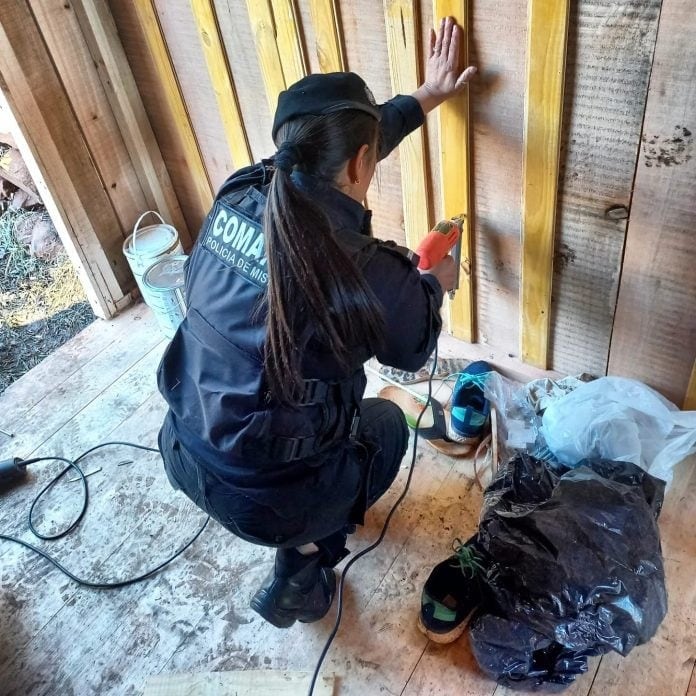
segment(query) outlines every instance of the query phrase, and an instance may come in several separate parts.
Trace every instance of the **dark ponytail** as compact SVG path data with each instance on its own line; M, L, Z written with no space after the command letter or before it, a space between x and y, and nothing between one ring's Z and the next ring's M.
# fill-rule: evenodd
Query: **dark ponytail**
M308 322L320 340L332 348L340 366L348 369L352 350L358 345L367 345L374 352L380 343L383 330L383 319L378 303L354 262L338 243L327 215L310 197L294 185L291 179L292 166L331 184L347 161L366 143L376 153L379 123L370 116L354 110L345 110L332 114L294 119L281 127L276 140L281 143L275 162L276 168L270 187L264 222L268 271L265 367L271 394L282 403L295 403L301 392L300 343Z

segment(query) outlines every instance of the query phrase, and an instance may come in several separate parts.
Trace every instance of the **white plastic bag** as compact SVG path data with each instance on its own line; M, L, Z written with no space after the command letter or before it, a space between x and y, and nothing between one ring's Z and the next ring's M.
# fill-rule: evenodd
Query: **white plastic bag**
M691 453L696 452L696 411L683 412L655 391L639 381L617 377L604 377L579 387L574 391L549 405L543 416L542 433L550 450L565 465L574 466L583 459L599 457L612 460L633 462L651 474L666 481L671 481L673 467Z

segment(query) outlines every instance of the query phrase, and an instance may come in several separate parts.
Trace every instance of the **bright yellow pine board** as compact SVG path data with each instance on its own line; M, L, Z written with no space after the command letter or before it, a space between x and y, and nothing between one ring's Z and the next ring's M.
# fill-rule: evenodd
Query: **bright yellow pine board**
M247 0L247 8L265 86L267 98L271 113L275 112L279 93L291 84L302 78L306 73L306 64L301 47L294 3L290 0Z
M315 49L322 73L345 71L346 64L342 46L339 19L339 9L337 5L337 0L310 0L310 8L315 34Z
M696 410L696 360L694 364L689 382L683 406L683 410Z
M415 0L384 0L384 8L392 88L394 93L409 94L416 90L420 81L418 60L419 52L417 43L421 40L417 26ZM407 245L414 249L428 233L431 225L429 206L428 180L426 170L426 153L422 127L404 139L399 147L401 171L405 233Z
M550 325L556 202L562 117L565 61L569 7L570 0L529 0L527 75L522 214L521 325L521 348L523 360L541 368L547 368Z
M271 0L272 8L276 31L276 40L286 87L298 81L308 74L306 58L304 54L300 37L298 15L295 0Z
M134 7L156 69L158 77L164 88L168 107L177 126L177 131L181 140L185 160L189 170L191 179L195 184L200 208L198 212L203 218L209 210L213 199L212 188L177 79L159 21L153 0L139 0Z
M241 114L236 91L224 48L212 0L191 0L191 6L198 28L204 56L224 127L234 166L238 168L252 164L252 158Z
M449 303L449 320L450 332L456 337L471 343L475 341L475 323L472 272L472 241L470 197L470 177L469 92L467 87L463 92L442 104L438 109L441 186L443 217L451 217L461 214L466 216L462 231L459 277L459 286L454 300ZM433 15L437 29L441 17L453 16L462 29L459 70L463 70L468 65L468 0L433 0Z

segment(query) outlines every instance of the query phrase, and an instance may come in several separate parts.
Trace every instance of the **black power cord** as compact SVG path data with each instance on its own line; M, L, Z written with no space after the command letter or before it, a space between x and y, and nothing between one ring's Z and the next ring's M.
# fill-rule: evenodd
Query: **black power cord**
M307 696L313 696L314 690L321 668L339 628L343 611L343 595L345 580L348 571L357 561L380 545L386 535L391 519L399 506L405 498L409 490L414 472L417 453L418 433L421 420L431 401L432 395L432 383L437 366L438 353L436 344L433 355L433 362L428 381L428 390L427 399L417 420L414 430L414 437L410 469L402 492L390 510L386 518L380 534L376 541L353 556L346 564L341 574L338 587L338 597L336 621L321 653L314 671Z
M51 541L65 537L78 527L85 515L89 504L88 482L78 463L93 452L103 447L120 445L142 450L159 453L159 449L133 443L117 441L103 443L91 448L73 460L57 456L48 456L16 461L19 466L24 467L44 461L62 461L68 465L48 483L37 495L32 502L28 516L28 525L33 534L41 540ZM51 535L44 535L35 528L33 520L35 508L43 496L57 484L59 480L73 469L79 476L82 484L83 500L81 510L71 523L63 530ZM135 577L113 582L96 582L80 578L63 566L60 562L43 550L24 540L11 535L0 533L0 540L16 543L32 551L47 560L77 584L95 589L116 589L137 583L151 577L177 558L196 541L206 527L210 519L208 516L193 537L171 556L158 565Z

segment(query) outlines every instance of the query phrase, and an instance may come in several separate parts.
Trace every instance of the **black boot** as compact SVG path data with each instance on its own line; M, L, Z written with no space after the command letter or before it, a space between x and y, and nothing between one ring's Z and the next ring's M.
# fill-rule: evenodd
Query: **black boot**
M329 611L335 591L336 583L335 575L333 569L322 566L323 553L319 551L305 556L295 549L277 549L274 568L251 600L251 607L267 621L280 629L290 627L296 620L307 623L319 620Z

